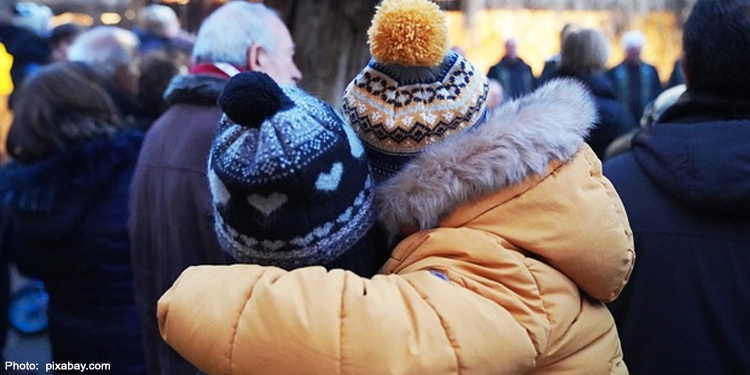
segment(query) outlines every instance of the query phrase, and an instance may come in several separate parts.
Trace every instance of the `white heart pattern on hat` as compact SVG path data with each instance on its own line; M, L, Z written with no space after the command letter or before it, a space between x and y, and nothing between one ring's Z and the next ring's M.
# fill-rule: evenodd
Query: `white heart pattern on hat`
M247 200L250 205L267 216L279 208L288 201L288 197L286 195L279 193L275 192L266 197L261 196L257 194L253 194L247 197Z
M339 184L343 173L343 167L342 163L338 162L332 165L330 172L320 174L317 179L315 185L317 189L322 190L333 191L337 190Z

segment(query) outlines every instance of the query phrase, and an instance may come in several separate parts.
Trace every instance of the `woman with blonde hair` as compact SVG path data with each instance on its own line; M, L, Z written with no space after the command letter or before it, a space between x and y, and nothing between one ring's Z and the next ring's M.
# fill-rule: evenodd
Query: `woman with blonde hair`
M572 77L583 83L594 95L599 119L586 140L600 159L604 159L607 146L618 137L636 128L636 121L623 105L617 101L616 95L611 82L606 75L606 64L611 52L608 41L599 31L589 28L581 28L572 32L566 37L562 47L560 68L553 77Z

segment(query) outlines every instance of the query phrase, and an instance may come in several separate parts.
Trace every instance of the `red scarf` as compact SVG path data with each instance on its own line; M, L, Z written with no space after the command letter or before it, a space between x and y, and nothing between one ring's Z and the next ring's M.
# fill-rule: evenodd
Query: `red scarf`
M203 74L221 77L225 78L229 78L243 71L243 69L241 69L236 66L226 63L200 63L202 64L197 64L190 68L190 74Z

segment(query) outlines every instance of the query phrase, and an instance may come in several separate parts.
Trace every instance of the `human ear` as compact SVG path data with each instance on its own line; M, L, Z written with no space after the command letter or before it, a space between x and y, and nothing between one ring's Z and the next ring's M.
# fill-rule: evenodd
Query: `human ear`
M251 71L261 71L262 63L261 63L263 51L261 46L257 44L253 44L248 48L247 57L247 69Z

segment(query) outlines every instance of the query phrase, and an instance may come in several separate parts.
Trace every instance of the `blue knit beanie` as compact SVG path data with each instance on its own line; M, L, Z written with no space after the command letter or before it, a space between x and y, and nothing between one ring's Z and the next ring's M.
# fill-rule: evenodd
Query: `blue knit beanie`
M360 274L370 275L382 265L387 255L372 207L371 179L363 146L353 131L329 105L293 86L280 86L264 73L244 72L231 78L219 98L219 103L225 114L219 124L209 157L208 174L215 212L215 225L220 243L225 251L238 262L277 266L287 269L313 265L333 265L348 268ZM353 261L341 263L341 258Z

